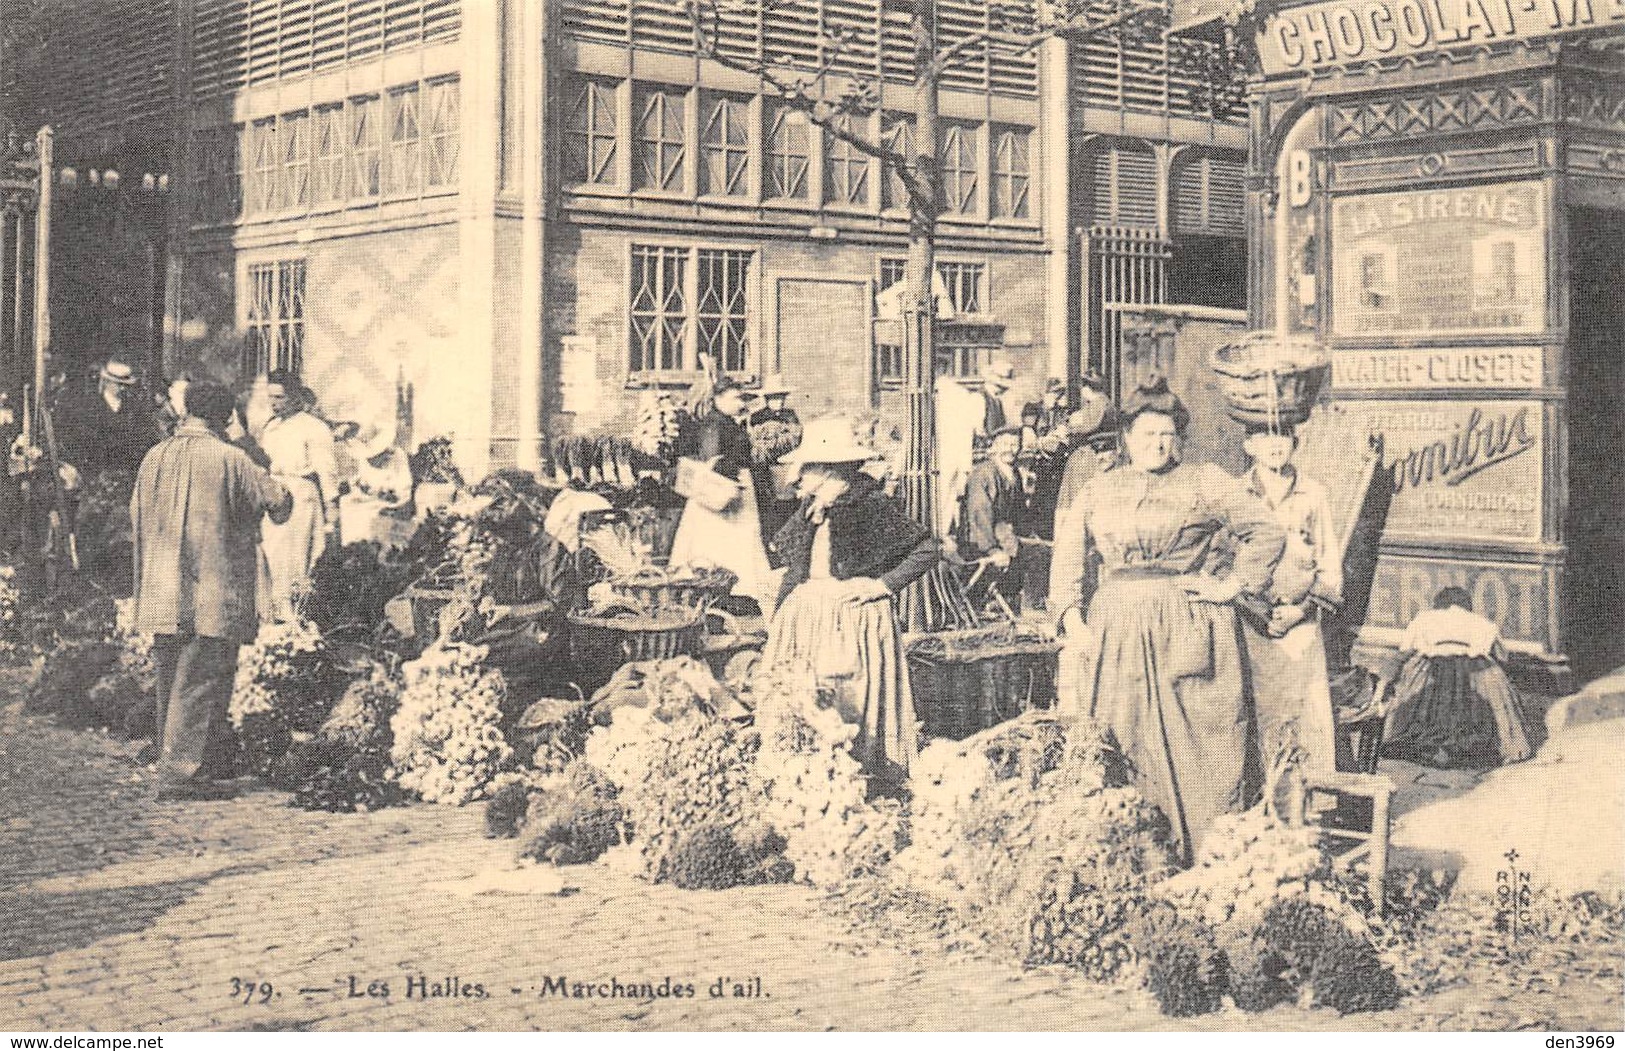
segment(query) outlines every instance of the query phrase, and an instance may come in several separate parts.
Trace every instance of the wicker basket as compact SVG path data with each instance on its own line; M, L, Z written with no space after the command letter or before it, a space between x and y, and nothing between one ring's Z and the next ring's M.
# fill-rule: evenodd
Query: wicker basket
M477 600L476 594L470 589L455 582L448 583L426 580L411 584L403 594L411 604L413 634L420 645L427 645L439 635L441 614L454 602L463 602L473 605Z
M980 654L989 647L1012 645L1016 640L1016 625L1005 621L975 628L911 634L904 636L905 650L912 655L918 652L928 660L960 660Z
M966 653L951 659L933 654L910 653L909 666L914 703L926 735L959 740L1034 708L1047 708L1054 705L1059 642L1015 642L979 656Z
M1213 352L1209 362L1217 377L1231 417L1247 425L1296 424L1306 420L1328 376L1330 359L1322 347L1310 339L1269 332L1254 332L1237 342L1221 346Z
M716 573L712 582L704 584L679 580L641 582L634 578L610 577L607 581L613 593L631 605L643 610L684 609L706 611L715 603L730 594L738 579L736 574L723 570Z
M572 612L567 615L571 628L571 658L578 665L594 665L600 673L631 661L653 660L696 654L701 650L704 638L704 614L699 609L667 609L655 611L635 619Z

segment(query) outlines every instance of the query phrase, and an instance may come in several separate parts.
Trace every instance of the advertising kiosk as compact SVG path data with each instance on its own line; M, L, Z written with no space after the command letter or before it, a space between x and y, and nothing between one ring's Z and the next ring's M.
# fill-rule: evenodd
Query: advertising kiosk
M1331 409L1313 423L1355 451L1369 434L1380 436L1392 489L1361 642L1392 646L1407 622L1449 584L1467 588L1477 610L1496 622L1522 669L1561 689L1625 664L1625 636L1618 624L1625 601L1625 12L1625 4L1586 0L1335 0L1281 9L1261 24L1262 78L1253 92L1250 195L1252 326L1314 336L1331 352Z

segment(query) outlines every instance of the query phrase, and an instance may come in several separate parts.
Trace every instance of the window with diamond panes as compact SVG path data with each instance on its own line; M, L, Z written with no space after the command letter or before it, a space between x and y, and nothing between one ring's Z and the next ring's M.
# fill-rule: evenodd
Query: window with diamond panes
M984 283L986 268L983 263L975 262L939 260L935 266L940 284L936 292L939 297L946 296L946 303L940 304L957 315L984 313ZM902 257L882 257L879 262L879 276L876 292L883 292L904 281L906 277L907 259Z
M309 205L309 179L310 161L309 116L307 112L283 114L279 122L279 136L283 162L281 177L280 207L285 210L302 210Z
M705 93L702 98L700 193L723 196L746 196L749 192L749 162L750 144L749 117L750 105L748 99Z
M630 368L634 371L678 369L684 367L688 317L687 283L690 253L688 249L660 246L634 246L632 250L631 283L631 329Z
M937 263L937 272L945 287L949 304L956 315L983 313L983 288L985 267L982 263L942 261Z
M948 213L964 215L975 215L979 207L978 130L975 126L949 123L943 127L941 160L944 197Z
M249 209L252 214L262 215L270 213L276 207L278 192L278 175L280 168L280 158L277 148L276 124L274 119L254 122L251 134L252 162L249 202Z
M251 360L245 362L254 375L262 375L274 369L287 369L297 375L302 370L305 320L304 312L306 269L304 260L287 260L248 266L247 270L246 323L248 352Z
M764 195L771 199L806 200L810 194L810 174L811 152L810 123L804 114L781 102L769 102L767 149L768 176L764 186Z
M825 131L825 198L827 203L862 207L868 204L871 157L833 132ZM863 135L863 129L854 127L850 118L843 117L838 120L838 129L855 135Z
M420 161L422 148L420 114L420 92L416 84L389 91L389 148L385 169L385 195L403 195L417 193L421 185Z
M571 184L613 185L617 182L618 112L615 83L584 78L571 86L566 96L568 106L564 130L564 161L566 181Z
M346 135L343 104L317 107L312 114L312 154L310 172L310 198L313 205L320 207L343 201L345 195L344 172L344 155Z
M425 87L427 95L427 127L424 150L425 185L430 188L446 188L456 186L458 179L460 124L460 83L455 78L429 82Z
M886 114L883 119L883 143L888 149L900 154L911 164L915 158L916 141L913 117L900 114ZM909 202L908 193L902 177L895 164L888 161L883 165L884 175L882 186L882 207L889 209L907 209Z
M1031 177L1030 130L1015 128L997 128L993 158L993 182L992 213L995 217L1024 219L1030 216Z
M752 253L738 250L700 249L698 253L695 297L696 311L697 351L710 355L726 371L745 371L748 358L747 317L747 291Z
M656 370L691 370L699 367L699 355L711 355L723 370L738 372L749 368L749 295L754 253L745 250L638 245L632 248L630 304L630 367L634 372Z
M377 96L353 98L350 104L350 140L349 163L351 178L351 197L362 199L377 197L382 189L382 103Z
M638 87L634 99L634 110L637 127L634 181L638 188L680 193L684 188L685 140L685 95L681 89L650 87Z

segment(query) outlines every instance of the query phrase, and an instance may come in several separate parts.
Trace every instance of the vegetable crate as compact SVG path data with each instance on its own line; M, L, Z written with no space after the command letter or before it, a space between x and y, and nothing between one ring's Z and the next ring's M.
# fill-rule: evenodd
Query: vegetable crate
M1009 643L978 652L961 649L909 652L909 666L914 703L926 734L958 740L991 727L1031 709L1052 707L1056 697L1056 672L1060 643L1034 641Z

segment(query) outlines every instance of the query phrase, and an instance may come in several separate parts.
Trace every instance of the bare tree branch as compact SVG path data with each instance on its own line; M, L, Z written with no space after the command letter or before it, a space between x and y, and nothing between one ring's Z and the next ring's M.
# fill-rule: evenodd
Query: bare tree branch
M878 109L878 87L872 80L855 80L835 98L827 97L820 86L834 70L848 41L834 39L835 47L824 49L824 58L816 69L791 76L782 75L771 60L744 60L729 54L719 46L721 14L725 10L754 13L758 6L732 3L727 0L685 0L683 5L694 22L696 48L700 55L726 67L760 78L782 101L806 115L810 122L836 139L901 171L912 166L911 159L901 152L852 131L848 117L867 117ZM786 6L785 0L770 1L766 9Z
M790 8L797 0L679 0L678 5L693 22L696 53L725 67L758 78L783 101L832 138L884 163L897 175L909 195L930 193L928 182L919 177L916 158L884 141L877 141L852 130L852 117L868 117L878 109L879 85L875 78L848 79L846 88L832 98L825 93L825 84L856 38L851 28L823 36L820 62L811 70L795 71L790 55L777 62L769 54L752 60L731 54L721 46L723 17L754 18L760 14ZM997 7L989 27L938 51L930 69L916 73L936 78L975 49L995 47L1014 55L1029 51L1051 37L1109 32L1164 9L1160 3L1146 3L1119 10L1113 17L1097 19L1087 3L1066 5L1077 8L1025 32L1004 29L1010 15Z
M939 51L934 62L935 72L939 75L951 67L954 63L979 47L985 50L996 44L1005 54L1018 55L1036 48L1046 40L1057 37L1089 36L1104 33L1165 11L1161 3L1149 3L1121 10L1114 16L1095 22L1087 10L1042 24L1034 31L1018 32L992 27L970 35Z

